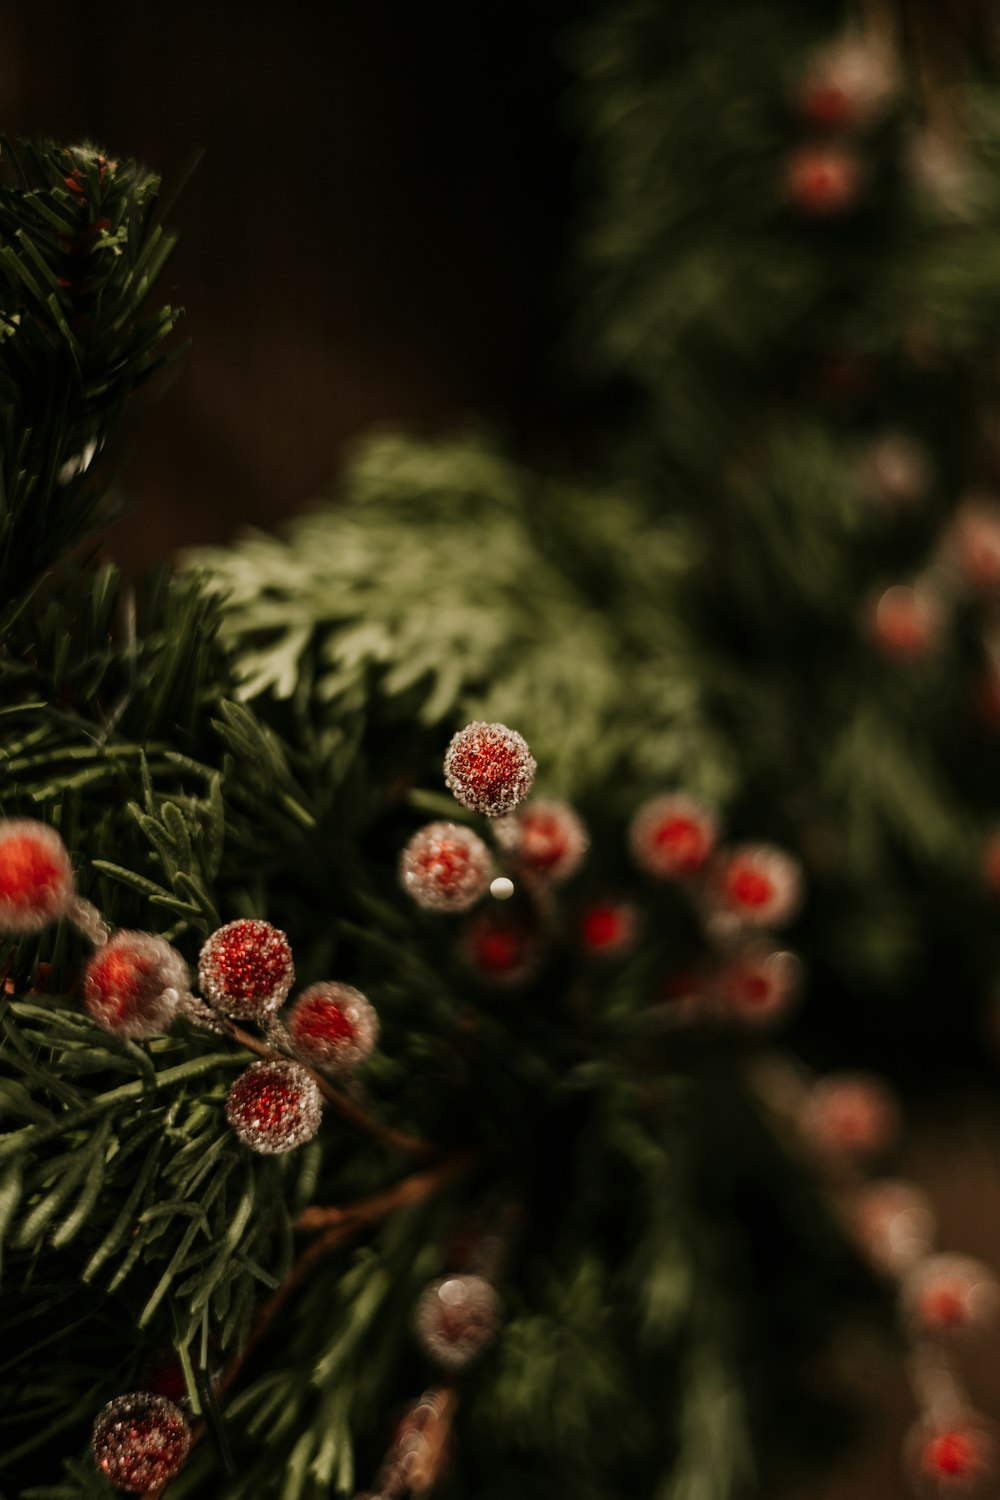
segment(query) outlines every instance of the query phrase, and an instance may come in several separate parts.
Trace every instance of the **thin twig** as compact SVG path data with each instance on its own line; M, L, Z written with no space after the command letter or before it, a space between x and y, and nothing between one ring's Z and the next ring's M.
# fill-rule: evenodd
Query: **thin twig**
M393 1187L344 1208L316 1210L327 1228L301 1252L280 1284L259 1309L245 1343L227 1364L217 1384L217 1392L220 1397L235 1383L248 1359L294 1291L302 1284L316 1265L364 1226L387 1218L394 1210L422 1201L466 1172L476 1159L474 1153L466 1151L456 1154L429 1170L404 1179ZM140 1500L163 1500L170 1483L168 1479L160 1486L146 1492ZM202 1420L193 1426L191 1436L192 1450L205 1434L207 1424ZM299 1220L299 1228L309 1214L308 1210ZM318 1222L307 1227L320 1227Z
M328 1078L304 1064L300 1064L315 1080L325 1100L341 1117L390 1148L411 1156L427 1156L435 1153L438 1148L421 1139L396 1130L387 1125L335 1088ZM289 1061L284 1054L260 1039L245 1031L229 1019L220 1021L226 1035L257 1056L270 1061Z

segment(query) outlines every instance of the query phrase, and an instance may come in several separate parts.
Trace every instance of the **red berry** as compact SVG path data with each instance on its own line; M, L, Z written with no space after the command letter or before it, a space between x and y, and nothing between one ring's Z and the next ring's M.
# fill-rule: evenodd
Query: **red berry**
M1000 1290L992 1273L980 1262L962 1255L933 1255L918 1264L908 1277L902 1289L903 1306L920 1334L934 1338L950 1338L980 1329L995 1318L1000 1304Z
M723 930L745 926L774 927L782 925L794 915L800 905L802 894L801 870L797 860L786 852L774 846L747 844L723 852L716 861L705 897L708 906L709 924Z
M809 60L795 92L796 107L802 119L817 128L842 131L863 128L872 124L884 110L895 90L896 82L890 56L886 50L871 43L845 38L818 49Z
M811 217L835 217L855 208L864 176L861 161L853 151L843 145L822 143L802 145L789 157L785 171L786 190L793 205L802 213Z
M936 1230L934 1214L926 1195L907 1182L882 1180L863 1187L855 1199L854 1229L861 1246L879 1270L894 1276L904 1273L926 1255Z
M321 1097L315 1079L299 1064L282 1060L256 1062L236 1078L230 1088L226 1105L227 1121L243 1144L262 1154L280 1154L294 1149L315 1137L321 1121Z
M953 519L946 545L964 582L979 594L992 595L1000 588L1000 503L988 496L973 496L963 502Z
M987 886L992 893L1000 895L1000 829L991 834L984 847L982 857L982 871Z
M982 1485L992 1479L995 1469L996 1447L992 1435L981 1420L970 1414L958 1414L945 1426L926 1421L912 1434L908 1444L913 1464L924 1486L929 1486L931 1494L967 1496L980 1493Z
M592 904L583 913L580 920L580 935L585 950L593 956L614 957L626 952L633 945L638 929L638 918L634 907L626 902L607 900Z
M530 978L538 967L542 951L537 936L518 914L492 911L477 915L465 928L461 941L461 952L466 961L482 979L491 983L514 984Z
M869 630L875 645L888 657L903 661L915 661L926 657L937 647L940 637L942 620L940 604L925 588L908 585L894 585L882 592L869 608Z
M331 1067L353 1067L371 1054L378 1035L378 1020L374 1009L363 994L353 987L340 983L324 982L311 986L299 996L287 1017L288 1030L298 1053L308 1061Z
M899 1130L899 1110L894 1098L879 1079L860 1074L833 1074L819 1081L813 1089L806 1107L805 1126L815 1145L828 1158L837 1161L864 1161L880 1155L894 1142Z
M752 1025L764 1024L775 1020L785 1013L794 998L800 981L801 966L795 954L774 949L765 943L751 943L740 948L723 962L716 974L713 986L713 994L725 1014L733 1019Z
M191 1432L183 1412L167 1398L150 1392L138 1392L117 1397L105 1406L95 1422L92 1444L97 1471L117 1489L138 1494L157 1488L179 1472L189 1451Z
M453 736L446 753L444 765L446 785L461 805L491 817L510 812L531 792L536 770L536 763L523 737L503 724L474 721Z
M13 819L0 822L0 932L27 934L37 932L66 913L74 899L75 887L72 866L63 841L53 829L38 821L26 819Z
M414 1320L417 1336L426 1353L439 1365L450 1371L462 1370L477 1357L493 1339L500 1325L501 1311L499 1300L492 1286L482 1277L471 1275L454 1275L446 1277L426 1288L417 1305Z
M705 807L684 794L667 794L644 803L635 814L630 827L629 842L636 862L651 875L666 879L692 876L702 869L715 846L717 831L715 820Z
M417 904L426 909L445 912L462 912L475 904L485 892L489 883L492 866L490 851L482 839L466 827L443 821L429 824L416 832L402 851L399 870L402 887Z
M588 846L587 834L581 821L573 809L566 803L550 799L540 799L523 805L512 814L497 820L495 830L498 842L519 866L554 883L567 879L578 867Z
M180 954L162 938L153 934L122 930L95 952L86 969L83 988L85 1006L92 1019L108 1031L129 1038L143 1038L168 1032L189 983L187 966Z
M284 1002L295 979L291 949L285 934L263 919L239 919L223 926L210 936L201 951L199 962L199 980L204 996L212 1006L226 1015L240 1019L263 1020Z

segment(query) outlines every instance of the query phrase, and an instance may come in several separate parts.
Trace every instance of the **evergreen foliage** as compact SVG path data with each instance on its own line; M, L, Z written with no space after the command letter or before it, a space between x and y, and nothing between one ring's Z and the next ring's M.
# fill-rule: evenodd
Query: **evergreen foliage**
M988 759L957 704L978 649L971 623L951 656L901 674L859 640L858 608L882 570L922 559L956 492L986 472L979 388L995 300L989 94L975 95L984 186L957 218L915 198L897 170L904 120L890 113L872 138L874 190L848 224L800 222L777 187L789 140L788 70L840 12L802 14L783 0L741 7L721 36L715 15L628 0L576 41L604 184L590 237L586 330L599 373L625 389L630 418L589 480L535 475L481 433L431 443L384 433L358 450L337 498L272 536L200 555L135 599L110 568L76 568L64 559L101 497L74 456L105 445L174 315L141 311L170 242L154 226L155 179L89 151L18 152L19 180L0 195L5 426L3 816L41 816L73 850L81 890L115 925L163 933L192 965L207 934L239 915L267 917L290 936L300 985L335 977L365 990L381 1015L381 1040L356 1089L330 1084L320 1135L289 1156L261 1157L238 1144L222 1112L229 1083L266 1041L226 1023L133 1043L97 1029L78 1001L84 943L65 925L5 946L0 1079L4 1339L0 1353L0 1484L21 1500L80 1500L108 1493L85 1451L95 1411L170 1353L197 1423L193 1454L169 1495L313 1500L368 1485L392 1439L392 1420L432 1379L409 1328L415 1300L471 1229L513 1215L503 1337L461 1383L455 1460L440 1495L737 1500L766 1482L775 1435L803 1428L821 1448L840 1431L809 1371L834 1328L885 1310L812 1176L759 1096L759 1074L738 1037L669 1026L661 986L699 953L697 914L675 888L644 883L627 858L625 825L644 797L678 785L721 811L731 835L786 844L807 860L813 901L795 936L815 970L810 1000L929 995L958 942L970 989L990 967L971 853L990 791ZM571 799L591 830L591 860L552 905L547 958L520 990L491 989L463 963L453 922L411 904L398 885L399 850L429 815L474 823L442 789L441 758L453 730L478 717L523 731L539 763L539 790ZM929 512L909 530L867 507L856 480L855 447L889 420L928 432L940 468ZM587 956L577 932L586 901L610 889L642 909L643 942L616 964ZM879 372L861 407L823 406L801 373L816 353L847 344ZM913 358L913 309L934 359ZM30 589L58 557L59 589Z

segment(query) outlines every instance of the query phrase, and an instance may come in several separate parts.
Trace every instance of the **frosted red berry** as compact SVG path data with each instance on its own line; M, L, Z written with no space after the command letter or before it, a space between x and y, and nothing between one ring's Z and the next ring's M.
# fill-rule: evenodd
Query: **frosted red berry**
M856 1195L852 1220L854 1232L861 1247L880 1271L895 1276L903 1275L927 1255L935 1233L935 1216L927 1196L908 1182L885 1179L865 1186Z
M178 1406L163 1396L149 1392L136 1392L117 1397L106 1405L97 1417L93 1431L92 1446L97 1471L114 1487L127 1493L142 1494L163 1484L179 1472L188 1454L191 1436L187 1419Z
M291 949L285 933L261 919L239 919L225 925L213 933L202 948L199 960L199 981L204 997L216 1009L234 1019L264 1020L284 1002L294 981L294 967Z
M582 860L588 846L587 833L581 820L569 804L553 799L537 799L525 803L512 814L498 819L495 828L498 843L519 867L552 883L562 882L575 872Z
M53 829L38 821L26 819L0 820L0 933L29 934L37 932L66 913L75 898L75 884L71 862L63 841Z
M884 1153L896 1140L900 1125L899 1108L893 1095L877 1078L859 1073L830 1074L813 1087L805 1108L804 1125L816 1148L829 1160L837 1162L866 1162Z
M638 917L635 909L630 903L608 899L593 902L585 908L580 917L579 929L582 946L589 955L601 957L616 957L626 952L633 946L638 930Z
M948 1422L926 1420L911 1435L907 1445L913 1470L922 1489L932 1496L978 1496L992 1480L996 1470L996 1444L992 1433L982 1419L970 1413L958 1413Z
M483 896L489 884L493 859L485 842L469 829L449 822L440 821L427 825L412 836L402 852L399 870L401 885L414 901L423 908L443 912L459 912L467 910Z
M497 1333L501 1319L500 1302L492 1286L482 1277L471 1275L453 1275L441 1279L425 1289L415 1309L414 1325L418 1339L428 1356L445 1370L456 1371L464 1368L482 1353Z
M530 978L538 968L541 956L541 947L537 935L520 915L503 911L489 911L477 916L468 923L463 932L460 947L463 958L481 979L489 983L516 984Z
M856 206L864 179L864 171L861 161L852 149L836 143L816 143L801 146L790 155L785 168L785 186L788 197L794 207L804 216L818 218L833 218L848 212Z
M885 109L895 92L896 80L889 55L884 49L867 42L844 39L820 48L810 57L794 91L794 103L800 117L808 124L820 130L842 131L861 130L875 122Z
M917 661L932 654L940 642L943 620L941 604L926 588L898 583L881 592L868 607L867 616L869 634L875 646L884 656L902 662Z
M474 721L453 736L445 755L444 768L446 785L461 805L491 818L511 812L531 792L536 772L536 763L522 735L502 724Z
M289 1061L257 1061L236 1078L229 1090L225 1111L228 1122L241 1142L261 1154L280 1154L294 1149L312 1139L320 1127L322 1109L320 1092L314 1079L301 1065Z
M917 1265L906 1279L902 1289L902 1306L916 1329L924 1338L949 1339L963 1336L981 1329L995 1319L1000 1305L1000 1289L991 1271L979 1261L963 1255L943 1254L928 1257Z
M975 496L964 501L953 518L946 547L953 559L964 583L975 592L989 596L1000 592L1000 502L988 496Z
M797 912L802 896L801 866L793 856L775 846L747 844L735 847L722 853L714 864L707 892L709 915L722 927L778 927L784 925Z
M347 1068L355 1066L371 1054L378 1036L378 1020L374 1008L362 993L349 985L323 981L309 987L296 1000L287 1017L288 1031L297 1052L307 1061L326 1067Z
M801 964L793 953L776 949L765 942L754 942L740 946L722 960L714 976L712 987L713 997L726 1017L748 1025L764 1025L777 1020L786 1014L797 993L801 977Z
M708 810L694 799L683 794L667 794L650 800L639 808L630 825L629 844L635 861L646 872L658 878L672 879L695 876L704 866L714 848L717 838L717 822Z
M96 951L86 968L83 985L84 1004L91 1018L109 1032L128 1038L138 1039L165 1033L170 1027L189 985L188 969L183 957L160 936L122 929Z

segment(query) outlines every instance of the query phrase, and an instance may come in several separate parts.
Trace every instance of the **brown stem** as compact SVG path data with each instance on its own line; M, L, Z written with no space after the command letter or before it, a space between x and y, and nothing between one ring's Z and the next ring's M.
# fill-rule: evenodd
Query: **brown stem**
M453 1385L438 1389L433 1414L422 1434L422 1440L414 1455L406 1477L409 1488L414 1496L425 1496L432 1491L442 1476L447 1457L447 1446L459 1400L459 1393Z
M301 1063L314 1079L327 1103L346 1120L390 1148L412 1156L429 1156L439 1149L427 1142L394 1129L383 1122L335 1088L328 1078ZM227 1019L221 1022L225 1034L256 1055L270 1061L288 1061L284 1054Z
M217 1391L220 1397L235 1383L251 1354L271 1326L280 1310L317 1264L364 1226L385 1219L396 1209L420 1202L467 1171L475 1159L474 1153L466 1151L449 1158L433 1168L403 1180L391 1188L343 1208L316 1209L319 1219L304 1225L311 1211L307 1209L298 1222L298 1227L327 1227L297 1258L280 1284L258 1310L246 1342L226 1366L218 1382ZM167 1480L160 1486L146 1492L140 1500L162 1500L171 1481ZM192 1427L191 1444L192 1450L205 1434L206 1424L203 1419Z

